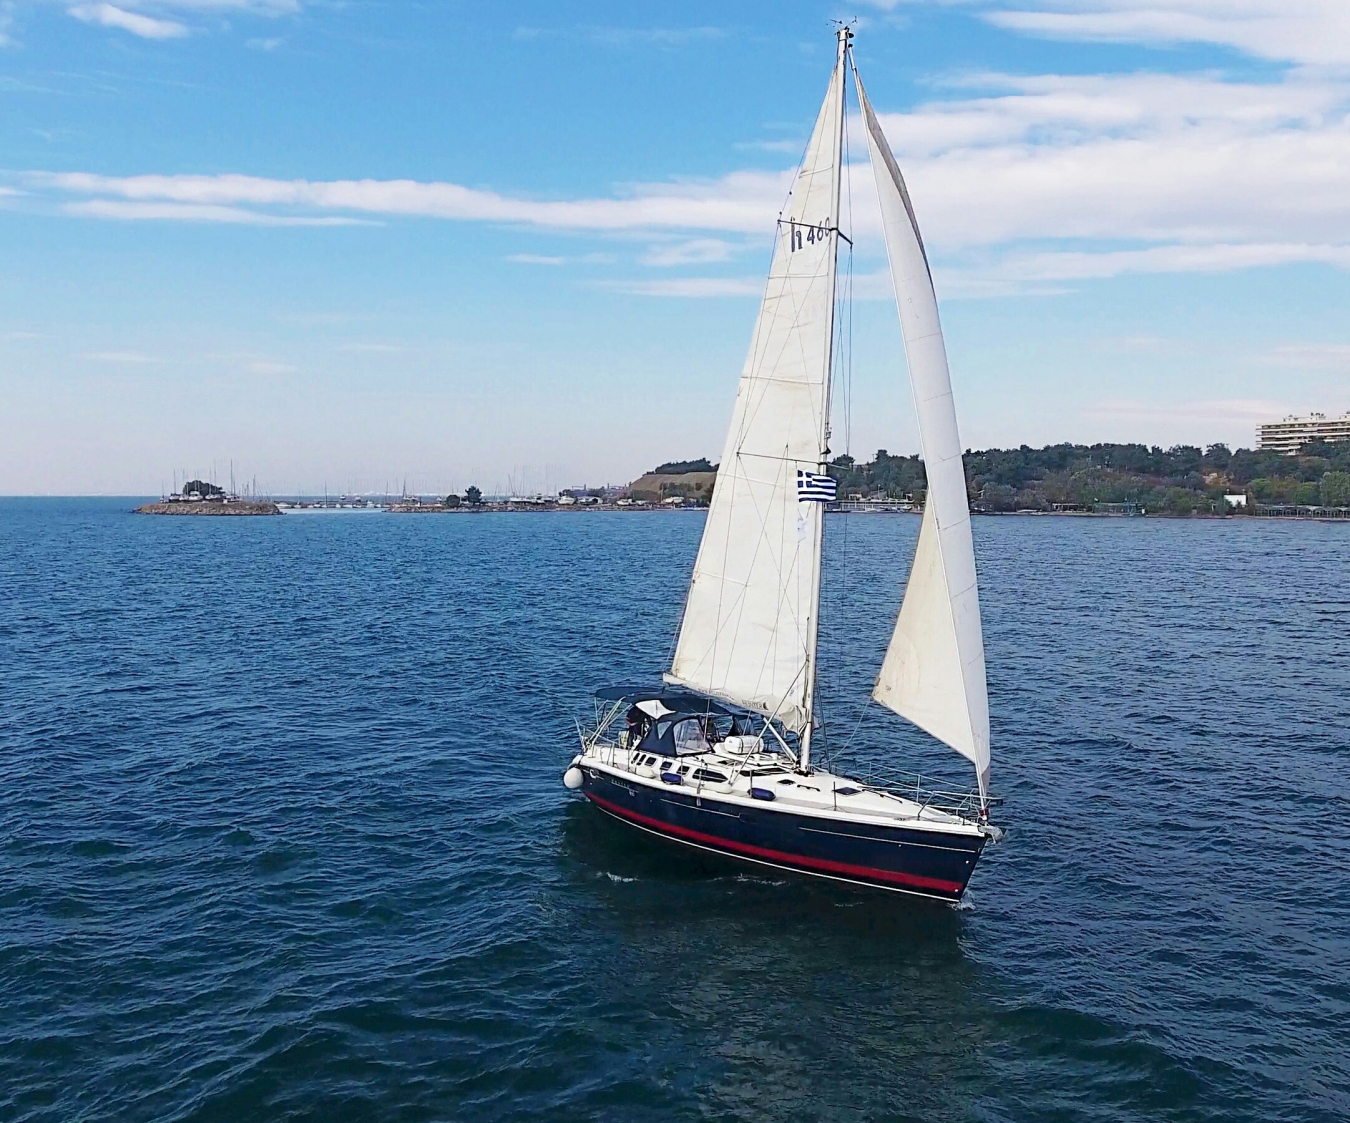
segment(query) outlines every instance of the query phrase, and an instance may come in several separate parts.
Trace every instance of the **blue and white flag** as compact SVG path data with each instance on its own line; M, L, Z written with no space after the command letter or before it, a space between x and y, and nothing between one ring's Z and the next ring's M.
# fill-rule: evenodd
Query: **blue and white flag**
M799 502L830 502L836 500L836 483L830 476L797 470L797 489Z

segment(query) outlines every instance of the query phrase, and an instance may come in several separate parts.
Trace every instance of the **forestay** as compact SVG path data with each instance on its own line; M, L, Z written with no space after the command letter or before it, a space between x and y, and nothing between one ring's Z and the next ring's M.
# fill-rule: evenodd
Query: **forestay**
M823 504L798 496L798 470L819 471L826 451L831 343L833 324L845 62L842 35L840 56L786 208L779 220L776 248L750 351L743 372L668 679L782 721L791 730L804 731L810 722Z
M982 804L987 797L989 772L989 720L983 643L966 483L946 355L932 279L918 227L903 178L859 80L857 86L881 208L885 238L918 420L928 486L925 510L913 564L896 627L873 693L875 699L966 756L976 767Z

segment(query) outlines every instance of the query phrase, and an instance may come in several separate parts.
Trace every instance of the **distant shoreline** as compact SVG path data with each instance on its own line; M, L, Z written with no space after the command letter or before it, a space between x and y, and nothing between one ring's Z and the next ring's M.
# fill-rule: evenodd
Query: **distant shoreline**
M415 505L407 504L397 504L384 508L384 513L397 514L464 514L523 513L527 514L550 513L594 513L598 512L625 513L692 511L706 511L708 506L690 505L635 504L622 506L615 504L560 505L555 503L540 503L518 504L485 502L477 505L465 505L450 507L432 504Z
M287 502L238 500L227 503L213 502L156 501L135 507L134 514L213 517L250 517L292 514L323 514L370 513L416 515L464 515L574 513L659 513L708 511L707 506L664 504L580 504L487 502L450 507L439 504L392 504L388 506L357 507L316 505L294 506ZM1221 514L1197 511L1185 514L1164 511L1127 513L1114 511L971 511L971 517L1022 517L1049 518L1238 521L1288 521L1350 524L1350 515L1313 514L1311 508L1308 514L1253 512L1245 514ZM892 506L878 506L875 510L827 507L826 514L861 516L922 516L922 508L902 509Z
M485 503L477 506L444 507L437 505L396 505L383 509L386 514L468 514L615 513L691 512L709 510L706 506L684 505L645 505L619 506L612 504L565 506L549 504L514 505ZM1183 514L1163 511L1131 514L1119 512L1085 511L1049 511L1027 510L1004 512L971 510L971 516L997 518L1033 517L1037 518L1136 519L1179 521L1195 520L1216 521L1295 521L1344 522L1350 525L1350 517L1254 513L1245 515L1194 512ZM865 510L829 509L825 512L830 515L875 516L922 516L922 508L903 510L892 507Z

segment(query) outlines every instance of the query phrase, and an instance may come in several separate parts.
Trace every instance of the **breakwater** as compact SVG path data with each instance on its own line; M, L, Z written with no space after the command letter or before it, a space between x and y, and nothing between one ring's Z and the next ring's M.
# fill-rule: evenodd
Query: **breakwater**
M228 502L214 501L164 501L145 504L135 509L136 514L220 516L261 516L282 514L276 503L267 501L233 500Z

